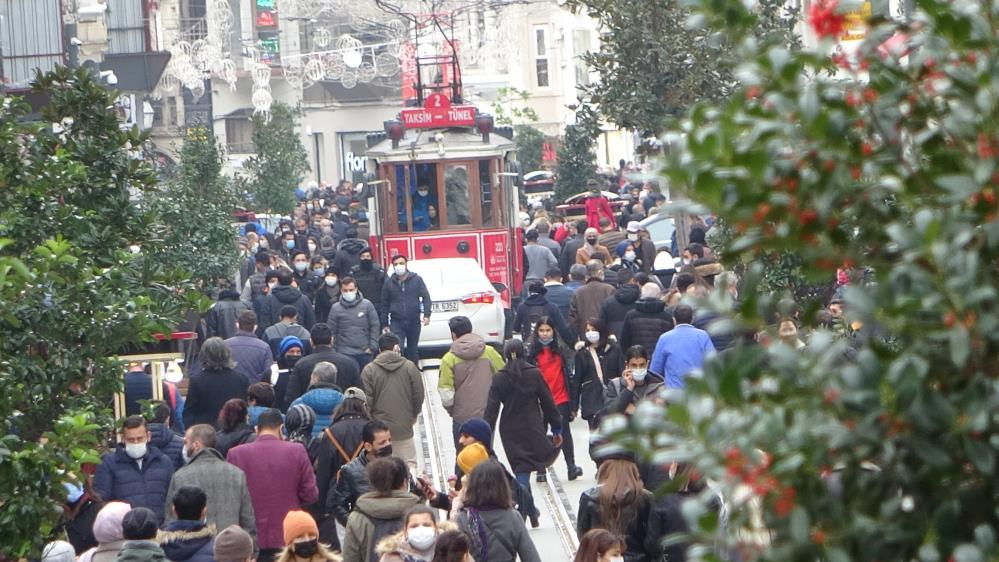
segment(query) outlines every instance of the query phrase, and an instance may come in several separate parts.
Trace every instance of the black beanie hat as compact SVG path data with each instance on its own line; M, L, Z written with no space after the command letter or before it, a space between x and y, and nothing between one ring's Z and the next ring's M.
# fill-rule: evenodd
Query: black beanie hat
M123 518L122 523L123 538L127 540L152 540L157 536L158 528L158 521L154 512L148 508L138 507L129 511Z

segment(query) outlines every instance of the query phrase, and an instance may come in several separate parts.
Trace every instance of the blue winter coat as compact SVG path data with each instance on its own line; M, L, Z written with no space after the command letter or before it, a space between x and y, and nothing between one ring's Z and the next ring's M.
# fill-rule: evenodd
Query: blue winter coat
M158 535L157 540L170 562L215 562L214 555L214 536L216 532L214 526L207 526L201 521L177 520L166 524Z
M332 416L334 410L343 401L343 395L340 390L334 387L312 387L311 389L291 403L292 406L299 404L304 404L310 407L314 410L316 417L312 430L312 437L316 437L322 433L323 429L331 424Z
M164 517L165 499L174 470L172 461L153 445L149 445L140 470L138 463L126 454L123 445L118 445L115 450L104 455L95 475L93 489L104 501L114 501L118 500L128 503L133 507L146 507L155 512L161 522Z
M155 446L172 461L175 470L180 468L184 463L182 454L184 447L184 443L183 438L168 427L159 423L148 423L148 429L151 434L151 439L150 444Z
M432 301L428 290L423 279L417 274L410 272L404 280L400 280L399 276L394 274L387 278L382 288L380 319L383 326L389 325L389 316L394 321L416 321L423 317L430 318Z

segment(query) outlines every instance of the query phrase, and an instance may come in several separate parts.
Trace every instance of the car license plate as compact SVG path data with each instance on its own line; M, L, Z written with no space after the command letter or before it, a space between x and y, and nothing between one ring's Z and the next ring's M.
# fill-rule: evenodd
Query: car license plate
M432 313L437 313L454 312L458 310L459 301L456 300L452 301L432 302L431 309Z

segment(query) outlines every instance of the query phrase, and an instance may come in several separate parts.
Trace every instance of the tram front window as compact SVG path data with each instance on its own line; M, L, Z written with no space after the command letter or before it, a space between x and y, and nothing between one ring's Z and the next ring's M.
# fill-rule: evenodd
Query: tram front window
M448 165L445 169L444 179L447 226L467 225L471 224L471 218L469 202L469 172L466 165Z

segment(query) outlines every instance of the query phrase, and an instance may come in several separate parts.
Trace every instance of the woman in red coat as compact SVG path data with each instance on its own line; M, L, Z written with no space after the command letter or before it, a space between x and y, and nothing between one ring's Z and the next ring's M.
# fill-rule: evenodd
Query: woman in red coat
M586 218L589 225L595 227L598 225L601 218L605 217L609 220L611 225L616 224L612 209L608 200L604 197L598 188L591 189L585 202Z

